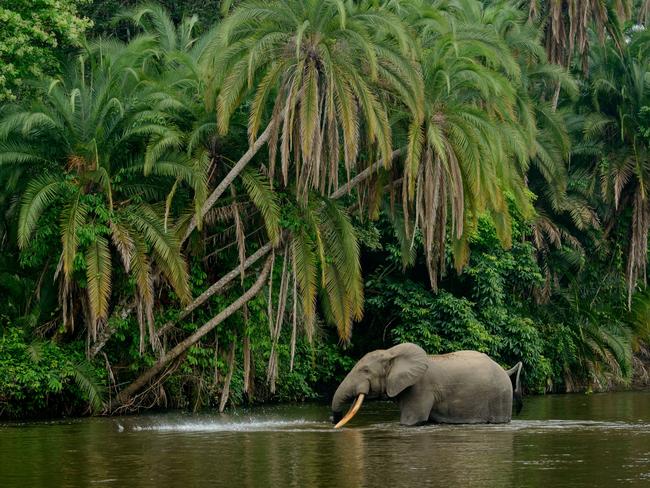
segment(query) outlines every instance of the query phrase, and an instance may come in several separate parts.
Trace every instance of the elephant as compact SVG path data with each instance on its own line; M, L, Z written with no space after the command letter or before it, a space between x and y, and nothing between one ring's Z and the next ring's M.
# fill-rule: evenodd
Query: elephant
M424 424L428 422L450 424L507 423L512 420L513 400L518 414L521 409L521 397L520 374L522 367L521 361L507 371L484 353L468 350L430 356L420 347L411 343L403 343L389 349L372 351L359 360L337 388L332 401L332 419L337 428L346 424L358 411L364 398L380 398L386 396L397 400L401 410L400 423L409 426ZM344 405L353 399L357 399L343 419L342 414Z

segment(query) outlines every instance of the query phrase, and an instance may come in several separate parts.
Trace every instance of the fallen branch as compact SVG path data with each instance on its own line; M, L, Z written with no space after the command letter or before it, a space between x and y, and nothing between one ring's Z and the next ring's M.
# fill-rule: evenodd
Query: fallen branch
M241 267L239 266L230 271L207 289L189 305L185 307L176 319L168 322L159 329L156 335L159 338L172 328L175 324L182 320L204 303L215 294L221 291L231 282L240 275ZM263 257L267 255L273 248L273 244L269 242L263 246L245 260L243 267L245 271Z

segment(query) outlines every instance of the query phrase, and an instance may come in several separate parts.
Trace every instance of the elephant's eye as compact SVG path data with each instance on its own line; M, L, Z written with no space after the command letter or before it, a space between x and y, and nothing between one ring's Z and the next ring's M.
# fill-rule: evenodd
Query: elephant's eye
M370 372L369 367L365 366L361 368L361 372L365 373L369 373Z

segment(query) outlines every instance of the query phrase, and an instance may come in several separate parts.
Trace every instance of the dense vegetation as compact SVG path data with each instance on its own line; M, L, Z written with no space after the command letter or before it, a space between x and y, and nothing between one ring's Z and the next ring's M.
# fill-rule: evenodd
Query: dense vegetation
M650 218L650 35L644 26L648 5L625 1L452 0L175 2L139 4L130 1L16 0L0 14L0 180L0 417L125 411L158 406L197 408L249 402L324 399L354 360L371 349L411 340L435 354L464 348L485 351L505 365L523 360L526 390L537 393L624 387L644 379L650 335L650 292L646 288Z

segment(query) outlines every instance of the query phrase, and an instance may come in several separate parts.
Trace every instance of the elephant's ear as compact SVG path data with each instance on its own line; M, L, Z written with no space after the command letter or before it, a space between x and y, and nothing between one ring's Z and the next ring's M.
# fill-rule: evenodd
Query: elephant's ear
M417 345L410 343L406 343L395 346L388 351L392 358L388 366L389 370L387 376L386 391L389 397L393 397L399 394L406 388L413 385L424 373L428 367L428 357L425 351Z

